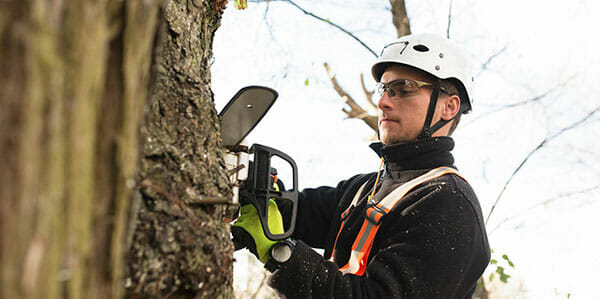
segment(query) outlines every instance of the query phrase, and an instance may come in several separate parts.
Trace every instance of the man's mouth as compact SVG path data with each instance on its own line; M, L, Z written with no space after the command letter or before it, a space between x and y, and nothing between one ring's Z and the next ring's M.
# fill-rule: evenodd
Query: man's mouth
M397 122L397 121L390 118L389 118L384 117L379 120L379 124L381 125L385 123L388 123Z

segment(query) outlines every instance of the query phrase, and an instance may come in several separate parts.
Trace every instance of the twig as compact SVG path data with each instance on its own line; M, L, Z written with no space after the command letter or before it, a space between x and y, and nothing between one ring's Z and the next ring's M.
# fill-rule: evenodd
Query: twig
M191 206L200 205L218 204L231 205L237 205L237 203L233 203L231 198L225 197L221 197L213 196L209 197L203 196L199 196L193 199L198 200L197 202L190 203Z
M544 206L554 201L559 199L568 197L579 194L584 194L595 190L600 189L600 185L580 190L573 191L560 194L554 197L535 204L525 209L518 213L511 216L507 217L501 222L493 229L488 232L490 234L496 231L500 226L509 221L531 210L541 206Z
M242 164L238 165L238 166L234 168L229 170L228 172L228 176L231 176L235 174L241 170L245 168L245 165L243 164Z
M358 42L371 53L376 57L378 57L378 55L360 39L350 32L342 27L334 23L327 19L325 19L310 12L301 7L294 2L290 0L286 0L284 1L289 3L293 6L300 10L305 14L317 19L330 25L335 27L348 35Z
M559 136L568 131L577 127L586 121L599 111L600 111L600 106L599 106L586 115L586 116L570 125L561 129L553 135L547 137L541 142L531 151L528 154L522 161L509 178L505 183L503 187L496 200L492 206L488 215L485 221L486 226L494 210L498 203L508 186L515 176L526 163L532 155L538 151L549 142Z
M487 69L488 65L492 63L491 62L501 54L507 50L508 46L509 45L504 45L504 47L490 56L486 61L482 64L481 69L478 74L478 75L482 72Z
M254 293L251 297L253 299L257 298L261 290L265 284L265 283L267 279L267 275L263 272L263 278Z
M367 100L367 101L371 107L375 110L377 110L378 109L376 104L374 103L372 98L374 94L374 91L368 91L368 89L367 89L364 81L364 77L362 73L360 74L361 82L361 86Z
M452 16L452 12L453 0L450 0L449 5L448 18L447 25L446 36L449 40L450 38L450 32Z
M480 119L488 116L492 114L500 112L507 109L516 107L539 101L547 96L551 93L558 89L559 87L563 87L567 84L569 80L553 87L538 95L526 100L501 106L494 110L489 111L478 116L472 119L467 123L463 127L463 128L475 122Z
M271 40L275 40L275 38L270 24L269 23L267 16L269 11L269 5L270 1L266 1L266 5L265 10L263 15L263 19L264 19L266 25L269 32L269 34L271 38Z

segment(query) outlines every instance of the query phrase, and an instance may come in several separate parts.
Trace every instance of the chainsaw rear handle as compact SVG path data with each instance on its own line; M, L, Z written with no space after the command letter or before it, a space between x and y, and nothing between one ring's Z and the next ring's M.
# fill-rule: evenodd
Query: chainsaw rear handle
M293 159L286 154L273 148L258 144L253 144L249 152L254 155L253 166L251 177L252 177L251 188L254 192L255 196L255 201L251 203L256 207L265 236L271 240L282 240L291 236L295 228L296 217L298 204L298 180L297 167ZM280 234L273 234L269 228L268 223L268 203L269 199L282 199L292 201L292 212L288 230ZM290 191L284 190L275 190L271 178L271 159L274 155L289 163L292 169L292 185Z

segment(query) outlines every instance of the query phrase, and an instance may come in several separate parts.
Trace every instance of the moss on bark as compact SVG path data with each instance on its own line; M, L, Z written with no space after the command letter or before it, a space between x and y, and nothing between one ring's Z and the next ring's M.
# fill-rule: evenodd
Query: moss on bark
M0 160L0 170L0 298L119 298L126 294L132 297L177 295L181 297L231 297L232 257L228 225L221 220L224 207L202 204L202 198L227 197L230 193L222 161L218 119L213 106L209 72L213 34L218 26L221 12L214 9L213 1L106 0L96 1L62 0L0 1L0 65L4 71L0 75Z

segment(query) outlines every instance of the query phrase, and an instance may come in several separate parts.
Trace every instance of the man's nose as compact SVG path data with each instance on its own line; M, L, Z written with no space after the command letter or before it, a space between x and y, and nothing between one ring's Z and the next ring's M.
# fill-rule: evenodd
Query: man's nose
M380 110L384 111L392 109L394 103L393 102L389 95L387 89L383 94L379 100L377 105Z

